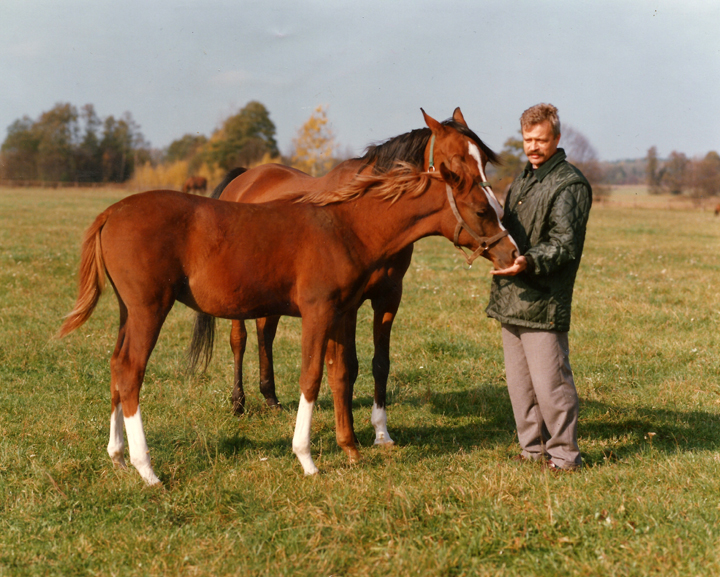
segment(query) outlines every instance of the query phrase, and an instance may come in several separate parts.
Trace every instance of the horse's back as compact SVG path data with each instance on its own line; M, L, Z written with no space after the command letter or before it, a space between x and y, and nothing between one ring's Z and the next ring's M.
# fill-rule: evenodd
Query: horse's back
M215 316L229 318L264 316L268 314L298 314L298 308L291 296L297 283L316 282L318 270L309 266L342 249L343 230L335 221L332 209L288 201L275 201L261 204L231 203L159 189L130 196L109 208L101 239L102 249L106 269L121 299L131 308L147 302L166 302L178 300L191 307Z
M221 194L220 199L229 201L250 203L266 202L300 194L331 190L338 188L349 181L357 173L358 165L356 161L346 161L322 177L314 177L294 168L277 164L265 164L248 170L231 181Z

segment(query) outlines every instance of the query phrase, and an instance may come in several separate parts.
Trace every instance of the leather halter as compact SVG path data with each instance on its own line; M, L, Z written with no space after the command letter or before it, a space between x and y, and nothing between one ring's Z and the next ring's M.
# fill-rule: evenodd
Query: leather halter
M457 222L454 235L454 244L463 254L470 267L475 259L504 237L509 235L508 230L503 230L491 237L482 237L475 233L463 219L457 207L451 186L446 183L446 191L449 203ZM479 246L472 254L468 256L464 249L459 244L459 236L463 227L474 240L478 242ZM482 183L483 189L487 183Z

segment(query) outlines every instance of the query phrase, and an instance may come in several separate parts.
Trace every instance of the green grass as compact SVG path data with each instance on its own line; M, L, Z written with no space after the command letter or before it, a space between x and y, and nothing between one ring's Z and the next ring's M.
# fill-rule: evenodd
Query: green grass
M106 453L109 429L109 362L117 325L117 305L110 290L87 325L60 342L51 338L74 303L80 237L95 215L122 195L121 190L0 190L0 575L716 575L720 570L720 224L711 212L597 207L592 211L585 253L576 288L570 353L581 401L580 443L586 465L578 474L554 476L533 465L517 465L508 459L518 451L504 378L499 327L484 314L490 280L485 260L468 270L459 254L444 238L420 241L405 283L405 295L393 336L388 430L398 444L392 449L372 447L371 310L363 306L358 325L359 373L353 412L364 459L352 466L335 443L332 398L324 385L313 422L313 454L322 474L306 479L290 448L299 393L299 320L282 319L276 345L277 392L288 410L278 413L266 409L257 388L256 346L251 337L246 366L248 414L237 420L230 412L231 358L225 339L230 324L222 320L214 359L206 375L188 377L182 369L193 316L179 304L170 315L151 359L141 397L144 423L161 489L146 489L135 469L114 470Z

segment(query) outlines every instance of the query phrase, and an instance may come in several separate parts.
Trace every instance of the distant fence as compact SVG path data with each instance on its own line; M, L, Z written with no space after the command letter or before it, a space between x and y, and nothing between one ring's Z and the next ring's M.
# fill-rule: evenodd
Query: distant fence
M47 181L37 180L27 180L5 179L0 179L0 187L15 188L49 188L53 189L64 188L126 188L128 183L86 182Z

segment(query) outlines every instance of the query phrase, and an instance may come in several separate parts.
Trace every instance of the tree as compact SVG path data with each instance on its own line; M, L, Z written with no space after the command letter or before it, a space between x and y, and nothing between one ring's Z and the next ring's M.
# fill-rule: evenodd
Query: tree
M2 159L3 177L8 179L27 180L33 180L37 178L37 155L39 144L38 134L33 130L34 122L29 117L25 116L13 122L8 129L8 135L1 147Z
M129 179L133 172L135 163L135 151L146 146L144 139L130 113L126 112L118 121L112 116L107 117L104 122L102 139L100 143L102 174L102 182L123 182Z
M674 151L672 151L668 160L664 165L662 172L662 183L669 192L676 195L682 194L689 184L688 180L690 175L688 170L689 166L689 162L685 154Z
M592 187L594 197L602 198L610 195L610 188L604 184L604 175L602 167L598 159L598 154L587 138L583 134L569 126L565 126L562 130L561 144L566 153L568 160L578 168L588 180Z
M98 135L98 129L102 126L102 122L96 113L93 104L87 104L81 109L80 116L85 125L85 129L83 137L76 151L76 180L80 182L99 182L102 178L101 163L102 153L100 147L100 141Z
M78 139L78 113L76 108L68 103L56 104L56 106L49 111L43 113L33 127L39 138L37 164L37 175L41 180L52 181L65 181L74 180L75 174L75 167L74 148Z
M691 179L693 196L697 198L705 198L720 195L720 155L714 151L710 151L703 159L692 162L691 171L692 175Z
M650 194L659 194L661 191L661 185L662 173L659 168L657 154L657 150L655 145L648 150L646 160L646 181Z
M85 105L79 114L77 108L67 103L60 103L34 121L26 116L14 122L8 129L8 135L1 148L3 173L5 178L27 180L86 182L111 181L125 181L131 176L136 160L141 161L149 155L145 141L130 113L126 113L118 120L111 116L101 122L91 104ZM102 139L97 132L102 126L103 130Z
M500 162L499 166L487 166L488 178L494 181L493 188L500 201L504 203L504 198L510 185L523 169L526 159L524 155L523 143L521 133L518 136L509 138L505 141L503 149L499 154Z
M262 103L255 101L251 101L237 114L228 118L223 124L222 128L215 133L210 141L207 155L209 160L224 169L229 170L237 166L248 166L258 161L267 154L271 157L279 157L279 152L275 138L275 126L269 117L269 113Z
M294 151L291 161L293 167L297 168L313 176L322 176L330 170L334 162L333 156L336 147L333 133L328 124L326 108L321 105L317 107L311 116L299 130L297 136L293 141Z
M203 135L198 135L186 134L181 138L174 141L169 145L165 153L165 159L169 162L175 162L183 160L189 161L200 152L202 148L207 142L207 138Z

